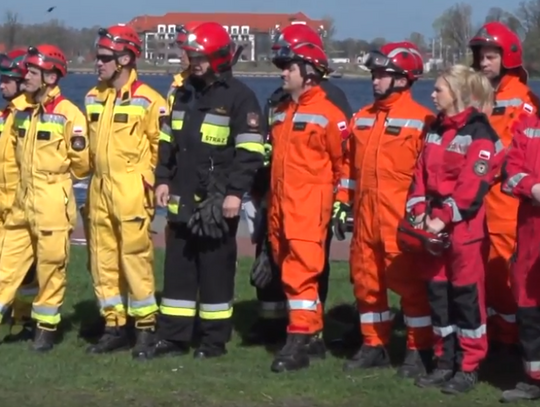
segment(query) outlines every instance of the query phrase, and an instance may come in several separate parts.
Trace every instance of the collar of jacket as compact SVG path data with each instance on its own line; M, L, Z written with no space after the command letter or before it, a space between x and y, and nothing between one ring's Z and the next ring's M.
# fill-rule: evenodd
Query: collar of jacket
M53 102L56 98L60 96L61 91L59 86L56 86L50 89L41 103L36 102L31 95L26 93L14 99L12 102L16 110L25 110L31 108L35 108L41 106L45 112L47 105Z
M173 80L172 87L176 87L177 88L181 87L186 79L189 75L189 70L187 69L173 76Z
M298 105L305 105L310 103L314 100L318 98L323 92L321 87L317 85L310 88L301 94L298 100Z
M468 124L479 121L487 121L483 119L483 115L477 110L473 107L469 107L463 111L452 116L448 116L443 114L440 115L440 124L443 129L447 130L452 129L456 130L461 128Z
M401 91L395 92L391 94L387 97L383 99L377 99L374 104L375 109L379 110L383 110L385 111L390 110L397 105L404 103L412 99L412 95L410 89Z
M132 69L129 76L128 80L118 92L112 87L108 85L108 83L104 81L100 82L97 87L97 91L96 100L101 102L105 102L110 95L115 97L120 96L124 99L131 99L132 95L131 96L132 86L138 79L138 75L136 70ZM126 97L126 92L129 97Z
M519 88L523 87L523 83L520 77L519 72L514 71L510 71L503 75L496 89L496 93L500 93L510 91L514 88L518 87Z

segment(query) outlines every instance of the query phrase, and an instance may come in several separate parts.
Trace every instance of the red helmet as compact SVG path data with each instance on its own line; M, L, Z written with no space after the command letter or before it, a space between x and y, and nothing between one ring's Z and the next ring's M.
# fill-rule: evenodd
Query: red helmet
M478 32L469 42L469 46L473 52L473 67L478 69L479 61L479 49L483 46L494 46L501 49L502 66L507 69L521 68L523 64L522 56L523 52L520 38L504 24L499 22L489 22L482 26Z
M283 47L290 47L299 43L310 43L315 45L324 50L324 45L321 37L321 33L316 31L305 24L294 24L284 28L282 31L278 25L272 32L272 50L278 50Z
M217 73L225 71L231 68L233 57L233 46L232 41L229 35L222 25L214 22L206 22L199 25L191 31L187 37L186 41L182 43L181 48L187 52L190 57L204 56L208 58L212 70Z
M201 22L193 21L176 27L177 37L176 41L179 45L183 43L187 40L187 36L197 27L203 23L204 22Z
M100 47L108 49L114 52L120 53L128 51L132 52L136 58L140 58L142 51L142 43L135 29L130 26L120 24L106 28L100 28L98 31L98 36L96 40L96 47Z
M291 46L286 45L274 50L274 55L272 61L275 66L281 69L287 64L295 62L303 62L311 65L323 75L325 75L331 72L327 55L322 48L315 44L309 43L298 43Z
M423 74L424 64L422 56L416 45L407 41L402 42L389 43L381 47L380 51L370 51L364 58L363 67L370 71L381 69L387 72L392 72L404 75L411 81L418 79Z
M27 54L24 61L27 66L30 65L36 66L47 71L57 69L61 76L65 76L67 73L67 60L63 52L56 46L48 44L44 44L36 47L30 46L27 51Z
M6 76L17 79L23 79L26 75L27 71L26 66L23 62L24 62L27 53L27 49L23 48L19 48L11 51L6 54L0 54L0 76Z

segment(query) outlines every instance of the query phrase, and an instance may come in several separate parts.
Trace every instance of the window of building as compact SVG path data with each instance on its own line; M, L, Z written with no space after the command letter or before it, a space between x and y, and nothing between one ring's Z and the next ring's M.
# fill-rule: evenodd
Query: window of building
M171 33L175 33L176 31L176 25L169 25L168 28L168 32Z
M165 33L166 31L166 26L164 25L160 25L162 24L158 25L158 33Z
M242 26L241 29L241 33L244 35L248 35L250 30L250 27L248 26Z
M236 35L240 34L239 33L239 26L232 26L231 29L231 34Z
M226 31L229 32L229 26L223 26Z

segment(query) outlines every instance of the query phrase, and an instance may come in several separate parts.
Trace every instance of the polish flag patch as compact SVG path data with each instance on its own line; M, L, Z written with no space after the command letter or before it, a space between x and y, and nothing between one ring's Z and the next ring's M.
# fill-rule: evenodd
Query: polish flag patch
M489 160L491 158L491 154L490 152L485 150L481 150L479 153L479 158L485 160Z
M73 131L73 133L82 134L83 132L83 128L80 126L74 126Z
M160 115L164 115L167 114L167 108L165 107L159 107L159 113Z
M527 112L528 113L532 114L534 111L534 109L532 105L525 103L523 105L523 110Z
M342 140L346 140L349 136L349 133L347 123L346 121L342 121L338 123L338 128L341 134L341 136Z

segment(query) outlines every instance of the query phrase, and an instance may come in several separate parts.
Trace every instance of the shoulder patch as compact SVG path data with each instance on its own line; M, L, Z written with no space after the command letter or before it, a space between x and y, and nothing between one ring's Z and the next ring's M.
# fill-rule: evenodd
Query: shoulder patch
M162 115L166 115L168 111L167 107L162 106L160 107L159 108L159 114Z
M490 152L485 150L481 150L479 153L479 158L483 160L489 160L491 158L491 154Z
M251 112L247 114L247 123L248 127L252 128L256 128L255 129L259 127L259 116L258 114L254 112Z

